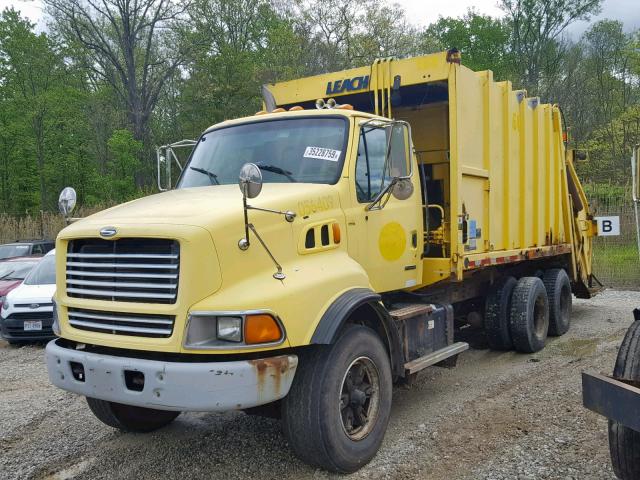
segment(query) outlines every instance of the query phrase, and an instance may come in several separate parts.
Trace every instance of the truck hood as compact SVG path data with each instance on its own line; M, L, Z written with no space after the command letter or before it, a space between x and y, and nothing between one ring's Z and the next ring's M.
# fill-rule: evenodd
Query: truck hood
M84 230L89 226L101 227L133 224L137 225L154 224L189 225L218 230L221 224L243 222L242 195L237 185L217 185L211 186L179 189L142 198L99 212L71 225L64 230L64 236L74 236L74 230ZM300 216L308 215L337 205L338 197L334 186L323 184L281 183L269 183L264 185L261 194L248 202L252 206L282 210L292 210Z

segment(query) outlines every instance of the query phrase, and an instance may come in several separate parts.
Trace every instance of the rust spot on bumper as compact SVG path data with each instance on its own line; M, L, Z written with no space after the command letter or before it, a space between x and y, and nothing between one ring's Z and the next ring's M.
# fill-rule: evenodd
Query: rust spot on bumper
M258 383L258 388L259 396L262 396L269 377L273 378L272 383L275 395L281 394L282 377L290 368L290 363L289 356L285 355L282 356L247 361L255 370Z

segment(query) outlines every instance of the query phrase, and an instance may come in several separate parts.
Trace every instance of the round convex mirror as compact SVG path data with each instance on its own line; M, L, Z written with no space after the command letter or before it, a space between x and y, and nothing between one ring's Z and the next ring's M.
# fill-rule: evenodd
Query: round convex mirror
M414 188L412 182L408 177L403 179L399 179L393 187L392 193L395 198L399 200L405 200L409 198L413 193Z
M60 213L64 216L68 217L74 209L76 205L77 195L75 189L71 187L65 187L61 192L59 198L58 204Z
M258 166L252 163L246 163L241 168L239 176L239 187L244 196L250 199L257 197L261 191L263 182L262 178L262 174Z

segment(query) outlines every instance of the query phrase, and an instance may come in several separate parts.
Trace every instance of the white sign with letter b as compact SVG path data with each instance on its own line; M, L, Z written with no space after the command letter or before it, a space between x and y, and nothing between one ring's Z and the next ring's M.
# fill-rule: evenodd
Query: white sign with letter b
M605 216L601 217L594 217L597 222L598 232L598 236L620 236L620 221L619 216Z

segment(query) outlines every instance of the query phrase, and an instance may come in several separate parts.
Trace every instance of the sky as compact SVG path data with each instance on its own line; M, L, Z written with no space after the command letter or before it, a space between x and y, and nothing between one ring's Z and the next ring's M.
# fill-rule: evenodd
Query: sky
M437 20L439 16L450 16L457 17L465 14L469 8L473 7L482 14L488 14L494 16L501 16L502 12L497 6L498 0L394 0L404 8L411 22L420 26L425 26ZM625 30L630 31L640 28L640 0L605 0L602 9L602 13L590 22L577 22L569 27L568 31L571 36L578 36L589 27L590 23L597 19L606 18L621 20L625 25ZM12 6L20 11L38 25L39 29L44 28L42 5L41 0L0 0L0 10Z

